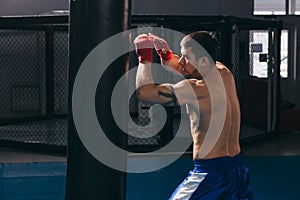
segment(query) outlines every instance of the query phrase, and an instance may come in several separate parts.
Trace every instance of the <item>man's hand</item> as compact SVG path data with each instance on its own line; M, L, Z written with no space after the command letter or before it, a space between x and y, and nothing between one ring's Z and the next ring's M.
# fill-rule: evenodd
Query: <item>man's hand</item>
M164 61L168 61L172 59L173 57L173 53L168 44L165 40L153 34L149 33L149 37L153 42L155 48L158 54Z
M152 42L151 38L147 35L145 34L141 34L136 37L134 41L136 53L138 56L139 62L143 63L152 62Z

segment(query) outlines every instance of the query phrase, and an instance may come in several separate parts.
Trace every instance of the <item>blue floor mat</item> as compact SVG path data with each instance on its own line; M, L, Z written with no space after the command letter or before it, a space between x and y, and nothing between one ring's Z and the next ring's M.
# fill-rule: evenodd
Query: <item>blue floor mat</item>
M0 200L64 200L66 162L44 162L42 163L28 163L0 164ZM250 169L251 175L251 179L256 199L261 200L300 200L300 156L266 156L258 157L254 157L245 157L244 160ZM166 167L154 172L137 174L131 173L127 175L127 200L154 200L163 200L167 199L176 187L185 177L192 166L192 160L188 158L182 158ZM131 159L128 163L128 167L135 167L138 161L140 166L152 164L157 162L154 157L145 159Z

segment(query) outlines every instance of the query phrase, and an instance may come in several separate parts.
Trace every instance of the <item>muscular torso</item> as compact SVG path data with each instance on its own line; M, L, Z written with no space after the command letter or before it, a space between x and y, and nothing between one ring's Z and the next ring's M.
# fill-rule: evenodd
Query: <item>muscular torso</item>
M229 70L223 65L217 62L216 66L211 66L211 68L201 68L201 73L204 77L202 80L200 73L195 69L190 74L197 79L185 79L173 85L168 83L164 84L154 84L151 74L151 63L140 64L137 73L137 95L139 99L147 102L160 103L172 103L175 101L182 105L186 105L188 113L190 117L191 131L193 139L193 159L205 159L226 156L234 156L240 152L239 138L240 126L240 111L239 102L237 97L235 84L233 76ZM208 147L207 144L214 144ZM215 78L216 73L219 78ZM214 92L210 92L212 88ZM196 94L196 99L194 94Z
M219 63L217 63L217 67L219 71L223 81L225 90L226 102L222 103L226 107L226 111L220 108L221 102L216 105L214 105L213 110L215 116L225 116L219 120L211 121L212 113L212 101L211 96L208 91L207 83L202 80L197 80L195 85L195 89L196 93L199 92L206 94L206 95L199 97L199 98L195 104L188 104L187 109L191 122L191 131L193 139L193 159L205 159L218 157L225 156L234 156L240 152L239 138L240 126L240 109L239 102L237 97L235 83L232 75L226 67ZM205 155L201 156L201 150L203 154L204 149L200 149L204 146L203 143L204 139L209 136L206 134L213 134L218 137L213 137L215 141L213 141L214 145L209 149ZM208 132L209 126L218 126L222 123L222 119L225 119L224 124L221 124L220 133L212 133ZM200 106L198 111L197 106Z

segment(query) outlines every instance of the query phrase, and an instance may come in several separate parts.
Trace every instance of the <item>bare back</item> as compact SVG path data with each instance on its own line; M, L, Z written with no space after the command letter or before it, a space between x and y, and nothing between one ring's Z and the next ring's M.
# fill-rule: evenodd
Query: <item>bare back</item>
M213 147L209 153L204 157L198 157L205 137L211 120L212 113L211 104L211 97L208 91L208 88L206 84L203 80L198 80L195 84L195 88L196 94L201 92L202 96L198 100L198 104L201 113L197 113L195 107L197 105L187 104L187 111L190 117L191 123L191 131L193 139L194 144L193 149L193 159L205 159L218 157L225 156L234 156L240 152L239 138L240 128L240 107L238 99L236 92L236 88L233 76L229 70L229 69L220 63L217 63L217 67L219 71L223 81L225 89L226 97L226 108L225 121L218 139ZM217 108L213 111L218 115L222 111ZM217 122L211 122L212 124Z

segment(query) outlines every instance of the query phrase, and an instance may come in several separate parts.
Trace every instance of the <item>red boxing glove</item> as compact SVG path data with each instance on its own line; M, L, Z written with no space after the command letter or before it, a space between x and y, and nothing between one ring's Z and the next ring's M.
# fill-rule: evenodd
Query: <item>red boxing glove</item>
M149 35L152 40L154 44L154 46L158 54L162 59L166 61L170 61L173 57L173 53L168 44L167 41L166 41L163 39L150 33Z
M137 36L134 41L136 53L138 56L139 62L149 61L152 62L152 41L149 37L149 36L145 34L140 34L142 35Z

